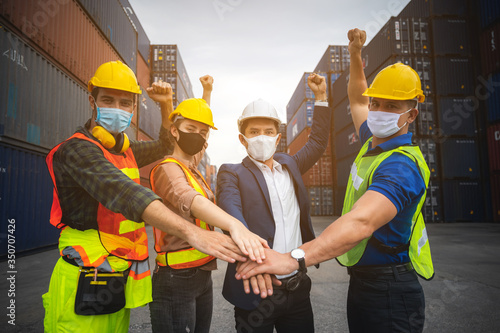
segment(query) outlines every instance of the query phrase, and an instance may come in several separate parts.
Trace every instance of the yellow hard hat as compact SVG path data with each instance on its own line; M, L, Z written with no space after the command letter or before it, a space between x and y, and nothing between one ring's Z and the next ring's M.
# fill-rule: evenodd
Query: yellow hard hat
M205 124L216 130L218 129L214 125L213 119L212 112L209 106L205 100L200 98L190 98L180 103L174 111L170 114L169 119L172 122L175 116L179 115L185 118L197 121Z
M138 85L136 77L133 71L126 65L119 61L110 61L99 66L91 80L88 83L88 89L91 93L94 87L99 87L127 91L136 94L141 94L142 92L139 85Z
M388 66L379 72L370 86L362 95L366 96L386 99L399 100L411 100L417 98L418 102L422 103L426 99L421 88L421 81L417 72L410 67L401 63L397 63Z

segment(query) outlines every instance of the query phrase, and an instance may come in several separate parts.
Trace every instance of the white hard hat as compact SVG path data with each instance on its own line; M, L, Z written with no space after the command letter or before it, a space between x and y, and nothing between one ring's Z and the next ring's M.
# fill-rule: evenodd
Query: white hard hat
M243 111L242 115L238 118L238 128L241 133L241 127L245 120L256 118L265 118L273 120L278 123L278 127L281 123L276 110L273 105L266 101L262 99L258 99L248 104Z

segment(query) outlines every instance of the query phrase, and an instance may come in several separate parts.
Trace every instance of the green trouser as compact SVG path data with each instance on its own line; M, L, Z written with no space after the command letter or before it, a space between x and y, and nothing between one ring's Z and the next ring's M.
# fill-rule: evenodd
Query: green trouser
M44 327L44 332L83 332L87 333L98 332L128 332L130 317L130 309L124 308L117 312L112 314L103 315L85 316L75 314L74 307L79 274L79 268L66 262L61 257L56 264L50 280L49 291L42 296L45 310Z

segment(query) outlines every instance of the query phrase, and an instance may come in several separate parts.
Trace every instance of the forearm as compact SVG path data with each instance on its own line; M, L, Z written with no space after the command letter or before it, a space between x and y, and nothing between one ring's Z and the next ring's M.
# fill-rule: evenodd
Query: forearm
M170 114L174 111L172 99L167 102L164 102L160 103L160 107L162 118L162 125L165 129L169 130L172 123L169 119Z
M351 108L351 114L357 133L359 133L359 128L361 125L367 118L369 108L369 98L362 95L367 88L367 83L364 72L361 56L361 50L357 51L351 52L350 69L350 74L348 86L348 96Z
M203 91L202 99L204 99L210 107L211 99L211 92L213 91L205 89Z
M184 219L170 210L159 200L156 200L147 206L142 215L142 219L147 223L169 234L185 240L189 242L189 238L192 237L198 227Z
M301 246L306 254L305 258L307 267L313 265L338 257L351 249L364 239L368 237L372 234L373 230L367 218L360 214L358 214L354 211L340 217L327 228L315 239Z
M227 213L216 205L214 204L206 198L200 195L195 196L191 205L191 211L192 215L215 227L219 228L226 231L230 231L232 227L236 224L241 224L241 222Z

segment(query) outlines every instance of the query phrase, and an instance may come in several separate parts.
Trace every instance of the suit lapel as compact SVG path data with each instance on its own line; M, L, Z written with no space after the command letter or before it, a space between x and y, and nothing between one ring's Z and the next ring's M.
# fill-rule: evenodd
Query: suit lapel
M253 174L266 200L268 208L271 213L271 216L273 216L268 187L264 177L262 173L251 159L247 156L242 162L245 167Z

